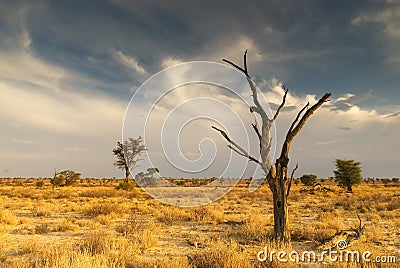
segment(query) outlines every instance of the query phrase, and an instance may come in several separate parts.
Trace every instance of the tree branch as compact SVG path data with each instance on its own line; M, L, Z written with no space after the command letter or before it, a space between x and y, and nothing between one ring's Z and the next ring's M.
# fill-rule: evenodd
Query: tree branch
M261 162L255 158L249 155L250 154L240 146L230 139L226 132L214 126L212 126L212 128L220 132L221 134L231 145L228 145L229 148L233 150L240 155L241 155L258 164L261 166L262 166Z
M319 99L319 101L306 111L296 126L295 125L303 111L307 108L309 104L307 102L307 105L303 107L301 111L299 112L291 126L286 136L286 138L282 147L281 155L277 161L277 164L282 164L287 165L288 160L288 156L291 142L294 138L299 132L305 124L308 119L322 104L328 100L331 95L331 93L325 93L324 96Z
M295 167L292 171L290 180L288 182L286 195L286 199L289 195L290 191L292 182L294 178L294 174L295 172L298 168L298 164L297 163Z
M261 116L263 122L269 122L269 119L265 111L262 107L258 99L257 89L254 83L251 78L247 75L247 80L252 92L253 101L255 105L255 107L250 107ZM256 109L253 108L257 107L256 108Z
M261 142L262 137L259 130L257 123L257 121L254 123L252 123L252 126L256 133L260 142Z
M303 112L309 105L309 101L298 113L295 119L292 123L291 126L288 131L288 134L292 131L295 125Z
M248 75L248 74L246 70L234 63L229 60L225 59L222 60L227 63L228 63L245 74L247 77Z
M284 87L285 92L283 98L282 102L276 111L276 112L272 120L273 121L275 121L280 111L285 104L286 99L288 91L289 90Z
M245 74L248 75L247 60L247 54L248 50L246 48L246 50L243 57L244 65Z
M262 136L259 130L257 122L257 119L255 119L255 123L252 123L252 126L257 135L259 142L259 148L260 154L261 156L262 144Z
M331 95L331 93L325 93L325 95L315 104L309 109L306 112L302 117L297 126L288 133L287 138L287 139L292 140L298 133L305 124L309 117L325 102L326 102Z
M252 92L253 101L256 107L250 107L250 111L252 112L256 112L261 116L263 121L267 122L269 120L265 111L262 107L258 100L257 91L257 90L254 83L251 78L248 72L247 65L247 49L244 54L244 68L241 67L229 60L225 59L223 59L223 61L231 65L245 74L250 87Z

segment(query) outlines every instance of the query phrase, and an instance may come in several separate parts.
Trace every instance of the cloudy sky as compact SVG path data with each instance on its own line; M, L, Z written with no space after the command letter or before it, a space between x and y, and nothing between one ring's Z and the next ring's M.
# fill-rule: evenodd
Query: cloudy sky
M313 173L323 177L333 176L335 158L353 159L362 162L363 177L398 177L400 173L399 135L400 131L400 1L233 1L109 1L0 1L0 177L26 177L51 176L54 169L75 169L85 177L120 177L124 174L113 167L112 149L122 134L135 137L142 134L142 118L149 118L151 123L146 125L148 154L164 176L241 176L241 171L235 161L244 161L230 154L223 139L209 127L217 121L233 135L240 129L250 129L253 118L245 104L237 99L250 100L250 92L243 87L234 94L228 90L211 85L182 86L164 95L154 107L154 100L162 95L162 89L154 87L130 101L135 91L155 73L176 64L193 61L207 61L220 62L224 57L240 63L244 51L248 48L250 71L272 110L280 104L283 82L290 90L286 108L278 119L276 126L278 153L281 139L297 112L307 101L314 102L326 92L332 92L331 100L313 116L293 144L291 154L291 166L299 163L298 175ZM202 173L186 174L170 167L181 157L190 162L199 158L214 165ZM171 141L160 138L161 126L168 121L173 126L165 129L168 138L176 140L178 134L181 151L171 148L164 151L156 146L160 141L169 146ZM129 103L139 118L129 117L129 124L138 128L124 130L124 115ZM253 132L249 137L237 140L252 151L257 147ZM221 173L227 166L227 158L237 167ZM150 116L144 112L149 106L154 108ZM145 160L137 171L150 166ZM194 101L193 106L184 105L189 100ZM234 114L239 116L237 123L233 123ZM165 117L175 111L175 117ZM181 133L174 133L175 129L182 129ZM189 114L193 117L183 120Z

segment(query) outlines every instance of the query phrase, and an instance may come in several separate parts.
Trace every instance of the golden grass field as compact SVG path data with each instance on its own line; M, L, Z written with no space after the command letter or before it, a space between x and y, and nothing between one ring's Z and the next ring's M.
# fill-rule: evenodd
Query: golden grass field
M339 230L347 229L358 225L357 214L366 225L365 237L351 244L348 249L361 251L370 250L374 255L395 256L398 263L337 263L303 264L303 267L400 267L400 187L395 185L388 186L378 183L363 184L354 188L354 194L347 193L327 180L323 185L329 187L333 192L300 193L303 186L294 185L289 200L289 215L292 238L292 245L278 245L271 240L272 228L272 197L265 185L251 194L243 181L227 195L215 202L205 206L190 208L168 206L152 198L138 188L131 191L116 190L117 181L94 180L90 183L84 180L72 186L53 188L47 180L42 188L35 187L35 179L1 179L0 184L0 267L277 267L298 267L302 264L257 261L257 253L266 246L270 249L301 252L305 250L319 251L322 243Z

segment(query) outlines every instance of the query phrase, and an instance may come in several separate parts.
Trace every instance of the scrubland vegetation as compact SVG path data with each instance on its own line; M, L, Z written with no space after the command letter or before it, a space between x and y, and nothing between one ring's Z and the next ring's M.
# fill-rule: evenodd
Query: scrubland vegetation
M359 215L365 225L365 237L351 244L348 249L362 251L369 250L375 255L396 255L397 264L367 263L327 263L312 267L396 267L400 258L400 188L397 184L363 183L350 194L330 181L321 183L331 191L303 191L305 186L294 185L289 200L289 218L292 240L292 245L274 243L272 239L273 225L272 197L269 189L264 186L250 194L244 180L228 194L210 205L191 208L168 206L152 198L136 187L130 191L116 189L119 180L82 180L71 186L53 188L48 179L42 179L43 185L38 185L36 179L26 180L2 179L0 183L0 267L290 267L288 263L271 262L259 262L256 254L266 246L271 250L299 251L312 250L318 252L325 241L338 231L356 226ZM301 264L290 264L297 267Z

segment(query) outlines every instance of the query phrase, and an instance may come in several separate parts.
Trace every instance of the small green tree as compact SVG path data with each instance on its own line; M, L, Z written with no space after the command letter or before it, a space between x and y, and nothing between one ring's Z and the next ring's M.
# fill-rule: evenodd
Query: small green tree
M155 173L158 173L159 171L159 169L157 168L148 168L147 170L147 174L152 177L153 177L154 172Z
M361 163L353 160L349 160L337 159L335 161L336 166L336 170L334 171L336 183L337 181L340 187L346 188L348 192L353 192L352 187L356 185L358 185L362 182L361 167Z
M384 185L387 186L388 186L391 181L389 178L384 178L381 180Z
M300 179L302 183L306 186L311 186L315 185L315 184L317 180L317 176L313 174L304 174Z
M120 169L124 170L125 174L125 182L128 182L130 174L130 169L135 168L139 160L143 160L139 157L141 157L142 153L147 150L143 144L143 139L139 136L137 139L129 138L122 143L118 141L117 146L113 149L113 153L117 159L113 164Z
M120 182L118 186L115 188L118 190L122 189L121 190L129 191L133 190L134 186L135 185L129 182L123 181L125 182Z
M397 186L399 183L400 179L398 178L392 178L392 182L396 184Z
M36 187L41 188L44 186L44 181L38 181L35 183Z
M64 184L65 180L66 179L62 176L60 176L60 172L62 171L56 170L55 169L53 178L50 179L51 184L52 184L54 190L54 187L58 186L62 186Z
M65 170L61 172L61 175L64 176L65 180L65 186L68 186L74 184L75 182L80 180L81 173L76 172L72 170Z
M76 172L72 170L65 170L63 171L55 170L54 176L50 181L53 186L53 188L56 186L68 186L73 184L78 180L80 180L81 173Z

